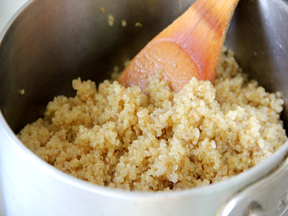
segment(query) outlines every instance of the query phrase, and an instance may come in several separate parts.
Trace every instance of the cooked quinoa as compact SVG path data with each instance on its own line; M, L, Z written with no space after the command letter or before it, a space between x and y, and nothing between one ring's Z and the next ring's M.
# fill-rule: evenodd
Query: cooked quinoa
M214 86L208 81L199 81L194 78L178 93L172 92L167 81L158 76L149 78L149 85L144 91L148 94L143 94L138 86L126 88L116 82L110 83L106 81L100 84L97 91L95 82L89 81L73 80L73 87L77 92L75 97L69 98L62 96L55 97L53 101L48 104L44 117L31 124L27 125L18 135L24 144L42 159L62 171L84 180L100 185L128 190L157 191L176 190L203 186L218 182L240 173L263 161L276 151L287 140L280 116L283 104L280 93L268 93L253 80L249 81L241 71L233 56L233 52L224 48L220 61Z

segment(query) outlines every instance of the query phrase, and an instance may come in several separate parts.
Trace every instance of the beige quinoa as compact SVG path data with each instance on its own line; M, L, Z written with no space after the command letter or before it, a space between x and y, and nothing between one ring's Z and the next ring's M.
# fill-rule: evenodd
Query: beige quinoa
M233 56L233 52L224 48L220 61L214 87L209 81L199 81L194 78L178 93L172 92L169 87L169 83L158 76L151 78L146 89L147 95L143 94L138 86L126 88L116 82L110 84L107 80L100 84L97 91L95 82L89 81L73 80L73 87L78 93L73 99L62 96L55 97L53 101L48 104L44 117L31 124L27 125L18 135L24 144L42 159L59 169L78 178L100 185L129 190L154 191L176 190L203 186L218 182L240 173L263 161L276 151L287 140L280 116L283 104L280 93L268 93L253 80L249 81L241 71Z

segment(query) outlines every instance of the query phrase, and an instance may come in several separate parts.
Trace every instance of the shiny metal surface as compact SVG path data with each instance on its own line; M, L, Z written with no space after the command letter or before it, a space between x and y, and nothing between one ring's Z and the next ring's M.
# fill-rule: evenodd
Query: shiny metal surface
M286 159L275 171L266 177L246 188L231 199L225 207L219 212L219 216L227 216L225 215L234 216L246 215L249 216L270 216L275 215L283 216L288 215L288 159Z
M287 105L288 97L288 90L283 86L286 86L288 79L287 55L288 43L288 26L287 22L288 18L288 0L241 0L236 10L233 22L232 22L227 36L226 45L235 51L237 59L244 71L248 73L250 78L256 79L257 81L269 91L281 91L282 94ZM286 125L288 120L286 109L283 113L283 118Z
M147 193L120 191L93 185L63 173L47 164L32 153L14 136L27 122L31 122L41 115L45 106L55 95L64 94L68 96L74 94L71 85L72 79L79 77L94 80L98 83L109 76L115 65L122 65L126 59L131 59L150 39L182 13L194 1L184 0L127 0L123 1L111 0L33 0L15 20L1 40L0 49L0 168L6 207L8 215L122 215L215 215L223 205L241 190L267 175L282 161L288 149L288 142L266 161L244 173L219 184L185 191L169 193ZM288 92L286 86L288 79L288 39L288 26L285 22L288 18L287 1L275 0L241 0L227 37L226 45L235 50L236 56L245 72L257 80L269 90L282 91L286 105L288 101ZM115 16L115 23L113 27L108 26L107 21L108 14ZM287 126L288 111L286 106L282 116ZM122 28L121 19L127 19L127 27ZM142 23L142 28L135 27L136 22ZM24 95L18 94L21 89L26 90ZM106 12L102 14L100 7L106 8Z
M2 42L0 57L2 71L12 71L0 75L1 85L1 109L12 129L16 131L23 127L26 123L36 119L42 113L44 105L56 95L62 94L69 95L75 94L71 87L71 80L80 76L83 80L88 79L95 80L99 82L109 77L109 72L112 72L115 65L123 65L124 61L131 58L152 38L162 29L188 8L192 2L188 0L176 1L138 1L130 0L124 1L108 0L92 0L74 1L64 0L59 1L53 0L39 0L33 2L17 19L8 31ZM115 18L115 25L111 27L107 24L108 14L112 14ZM25 97L20 97L18 89L25 89ZM123 28L120 23L122 19L127 20L127 27ZM143 28L135 27L136 22L142 23ZM102 14L100 7L105 8L106 12ZM10 112L18 106L18 111ZM7 59L8 52L10 53Z
M28 1L25 0L11 0L7 1L0 1L0 34L8 22L15 13L22 5ZM0 214L1 216L5 216L5 210L3 194L2 190L1 177L0 178Z

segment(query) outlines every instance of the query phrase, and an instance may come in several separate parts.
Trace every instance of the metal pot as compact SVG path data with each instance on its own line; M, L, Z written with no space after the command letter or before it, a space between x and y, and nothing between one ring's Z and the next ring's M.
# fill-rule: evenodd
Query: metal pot
M47 102L57 95L63 94L69 96L74 94L71 85L72 79L79 77L94 80L98 83L107 78L115 65L122 65L126 59L131 59L150 39L182 13L195 1L191 0L127 0L123 1L109 0L39 0L27 2L13 18L0 36L0 118L0 148L1 160L0 167L2 184L7 215L50 215L152 215L258 215L284 215L288 208L288 162L285 157L288 150L288 143L284 144L275 154L259 165L241 174L221 183L202 188L173 192L148 193L123 191L105 188L82 181L60 171L41 160L23 145L15 135L24 125L37 119L42 114ZM288 11L287 0L241 0L235 14L227 36L226 45L234 50L243 70L248 73L250 78L254 78L269 91L281 91L287 105L288 93L286 86L288 82ZM115 24L111 28L107 23L108 14L115 16ZM283 113L283 120L287 126L288 120L288 110L286 106ZM128 22L125 28L120 25L123 18ZM143 27L135 27L135 22L140 22ZM100 7L105 8L105 13L101 12ZM26 94L19 94L22 88Z

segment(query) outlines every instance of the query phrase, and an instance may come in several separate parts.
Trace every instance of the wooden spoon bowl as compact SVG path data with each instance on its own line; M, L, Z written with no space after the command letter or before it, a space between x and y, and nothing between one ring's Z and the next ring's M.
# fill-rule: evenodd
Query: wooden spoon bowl
M134 58L123 72L117 81L127 87L137 85L144 91L147 84L147 77L161 73L165 79L169 80L171 89L176 92L183 88L190 80L193 76L200 80L208 80L213 83L215 76L219 58L221 51L232 16L239 0L197 0L189 9L147 44Z

